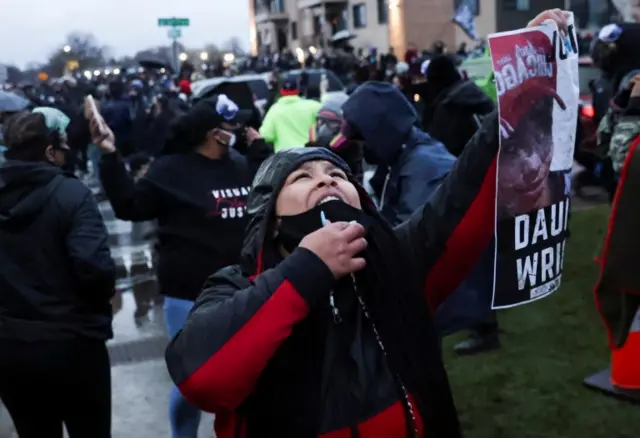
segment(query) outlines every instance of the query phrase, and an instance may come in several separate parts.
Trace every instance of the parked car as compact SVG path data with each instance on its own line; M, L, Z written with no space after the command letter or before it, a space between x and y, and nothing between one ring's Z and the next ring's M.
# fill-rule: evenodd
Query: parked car
M328 82L328 87L327 94L338 93L344 93L346 88L345 85L333 71L320 68L318 69L305 69L304 71L308 76L307 97L311 99L320 100L320 84L323 73L325 74ZM298 80L302 70L292 70L285 73L288 77L292 77Z
M269 96L268 74L252 74L250 75L242 75L227 77L220 77L210 78L198 81L191 84L192 98L196 100L208 97L217 91L219 85L225 82L236 83L246 83L253 94L254 103L264 117L265 107L267 103Z

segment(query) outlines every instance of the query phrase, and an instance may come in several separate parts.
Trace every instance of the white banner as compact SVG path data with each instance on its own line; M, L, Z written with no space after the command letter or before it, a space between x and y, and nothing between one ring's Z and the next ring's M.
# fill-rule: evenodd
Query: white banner
M489 41L498 97L501 134L497 176L494 284L492 308L496 309L516 306L548 296L560 286L570 203L570 186L578 113L578 98L579 94L577 38L571 15L568 35L558 31L556 23L491 35Z

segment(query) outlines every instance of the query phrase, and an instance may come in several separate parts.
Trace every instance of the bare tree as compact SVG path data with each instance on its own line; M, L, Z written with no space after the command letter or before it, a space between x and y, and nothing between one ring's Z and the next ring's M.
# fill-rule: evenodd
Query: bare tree
M208 54L210 58L214 58L219 57L219 56L221 52L218 46L214 44L208 44L204 46L204 51Z
M236 37L231 37L223 46L223 48L227 51L228 51L237 55L241 55L245 53L242 42L241 42L240 38Z
M99 45L96 39L92 34L75 32L68 35L65 43L70 47L71 51L70 52L80 59L87 59L104 60L106 48Z
M173 48L170 46L158 46L139 51L134 55L134 59L137 61L145 59L156 59L163 62L170 62L173 56ZM179 53L186 51L185 46L179 43L177 45L177 49Z
M80 69L89 69L103 66L105 62L105 56L107 53L107 49L99 44L93 35L81 33L72 33L67 36L65 43L52 54L48 62L42 69L54 77L63 74L69 62L77 62Z

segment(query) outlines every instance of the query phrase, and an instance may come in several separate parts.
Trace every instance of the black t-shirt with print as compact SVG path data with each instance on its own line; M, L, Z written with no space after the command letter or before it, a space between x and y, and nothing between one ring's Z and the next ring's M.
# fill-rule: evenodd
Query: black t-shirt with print
M157 220L158 252L157 272L161 293L168 296L191 300L195 300L208 276L226 266L238 263L245 229L248 223L246 212L246 203L255 169L244 156L232 149L224 158L213 160L196 153L168 155L152 163L146 176L134 184L127 175L121 157L116 153L103 156L101 164L101 177L104 189L119 219L135 221Z

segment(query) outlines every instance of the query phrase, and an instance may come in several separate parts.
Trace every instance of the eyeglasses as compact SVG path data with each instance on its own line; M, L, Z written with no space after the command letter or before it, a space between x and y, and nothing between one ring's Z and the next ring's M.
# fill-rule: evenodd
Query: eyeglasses
M239 110L239 108L235 102L234 102L225 95L221 93L218 97L216 104L216 112L226 120L233 120L236 116Z

